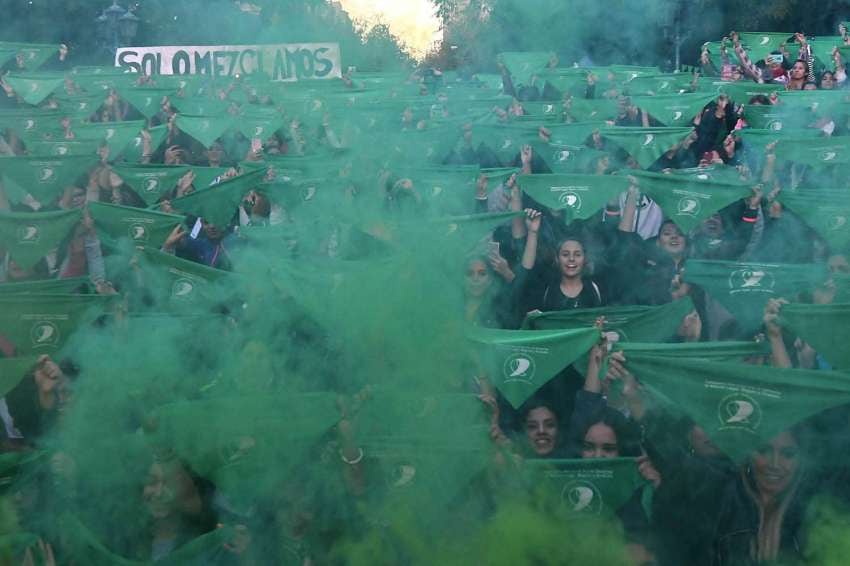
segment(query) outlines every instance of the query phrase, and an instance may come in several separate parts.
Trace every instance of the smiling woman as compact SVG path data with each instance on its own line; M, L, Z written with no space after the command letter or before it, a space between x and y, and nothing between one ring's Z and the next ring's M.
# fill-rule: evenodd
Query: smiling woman
M436 8L430 0L407 0L403 2L392 0L339 0L342 7L358 25L369 28L378 23L385 23L393 34L399 38L408 52L417 59L424 57L430 47L441 38L440 22L436 15Z

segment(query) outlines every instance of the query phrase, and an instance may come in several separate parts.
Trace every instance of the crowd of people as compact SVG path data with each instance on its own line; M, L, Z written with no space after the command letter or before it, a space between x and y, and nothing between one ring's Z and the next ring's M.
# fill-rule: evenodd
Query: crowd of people
M140 75L109 67L75 67L65 46L0 43L0 405L3 484L0 559L5 564L559 564L840 564L846 527L850 382L845 336L850 314L850 182L842 173L850 162L850 87L842 55L850 40L843 24L838 37L736 33L704 46L697 69L672 73L634 66L565 67L550 53L503 53L496 74L418 68L407 73L345 73L337 79L280 83L258 76Z

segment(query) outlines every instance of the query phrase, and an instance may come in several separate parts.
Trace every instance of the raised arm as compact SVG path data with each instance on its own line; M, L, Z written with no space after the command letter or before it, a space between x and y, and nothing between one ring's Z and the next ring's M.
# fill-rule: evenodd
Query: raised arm
M531 209L526 209L526 218L525 223L527 231L526 243L522 258L521 264L524 269L529 270L533 269L536 261L538 241L538 234L541 223L542 216L539 211Z

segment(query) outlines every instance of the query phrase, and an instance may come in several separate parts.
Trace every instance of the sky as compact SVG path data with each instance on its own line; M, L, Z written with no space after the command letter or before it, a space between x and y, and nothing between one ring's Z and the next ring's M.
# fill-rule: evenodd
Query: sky
M363 21L368 25L381 21L387 24L393 34L401 38L415 57L422 57L431 45L440 38L440 23L434 14L435 8L430 0L338 0L354 21Z

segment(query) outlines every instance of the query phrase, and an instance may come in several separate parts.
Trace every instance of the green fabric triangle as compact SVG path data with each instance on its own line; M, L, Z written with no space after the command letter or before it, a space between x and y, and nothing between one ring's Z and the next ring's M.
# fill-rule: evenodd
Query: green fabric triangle
M223 228L229 225L244 195L259 184L265 176L265 172L260 170L245 173L207 188L199 189L194 192L173 201L171 206L184 213L190 213L203 218L209 222Z
M599 339L600 331L591 327L573 330L510 331L478 328L470 331L469 337L479 353L481 363L491 381L514 408L518 408L561 371L588 352Z
M114 246L119 240L128 239L135 245L140 246L161 247L175 226L183 221L183 217L175 215L129 207L96 202L92 202L87 205L90 213L95 222L95 228L104 242Z
M35 106L40 104L64 83L64 76L60 73L10 73L5 77L5 81L13 88L16 94L29 104Z
M781 203L786 206L817 232L835 250L843 250L850 242L850 205L846 201L844 190L834 190L820 189L809 191L781 191L779 198Z
M43 203L48 203L62 194L66 186L73 185L85 175L91 167L95 166L98 162L97 156L70 156L50 158L17 156L3 158L2 174L5 182L11 185L15 185ZM83 181L78 186L86 186Z
M23 269L27 270L31 268L42 258L66 239L73 228L77 225L81 218L81 210L71 210L67 211L26 213L14 212L0 212L0 247L7 249L12 259Z
M589 218L603 208L611 199L615 199L624 191L628 189L628 181L624 176L594 175L536 174L538 175L521 175L516 179L522 191L539 203L553 210L565 210L571 220Z
M59 45L49 44L21 43L15 42L0 42L0 48L11 49L17 54L21 55L24 68L30 71L34 71L41 67L45 62L59 52Z
M114 161L133 143L135 138L145 126L144 121L129 121L125 122L111 122L93 123L74 127L73 131L79 140L105 142L109 148L109 160Z
M140 163L143 158L144 145L142 137L140 133L135 136L125 148L122 155L130 163ZM166 140L168 133L167 125L163 124L149 129L151 140L150 152L156 152Z
M601 131L602 136L616 144L637 160L641 167L648 168L666 152L681 142L691 133L692 129L688 127L654 128L626 127L612 127Z
M235 119L227 114L219 115L197 115L179 114L176 120L176 124L179 129L200 142L203 146L207 148L211 147L214 142L235 125Z
M61 141L37 141L27 142L26 145L30 156L44 158L68 156L89 157L97 157L97 152L100 146L99 142L87 141L63 140Z
M161 110L162 102L165 97L172 97L175 93L174 89L166 88L140 87L135 87L128 85L118 89L119 94L123 98L144 116L149 119L156 115Z
M628 366L649 392L690 417L702 427L718 448L737 462L742 462L755 450L783 431L787 430L804 419L826 409L846 403L850 400L850 376L839 372L786 369L758 365L664 357L657 357L650 353L643 354L629 353Z
M705 106L717 98L715 93L694 93L690 94L661 94L653 96L636 96L631 98L632 103L666 126L681 126L688 127L696 116L701 113Z
M113 170L128 185L149 205L156 203L163 194L174 188L179 180L192 168L185 165L172 166L147 164L118 163L113 166Z
M792 301L798 293L810 290L824 282L828 278L825 266L818 264L770 264L697 260L688 260L684 267L684 281L701 286L710 295L724 306L738 321L743 332L748 333L756 330L760 326L764 307L770 298L785 298Z
M91 279L85 277L78 278L56 279L51 279L10 283L0 283L0 295L13 294L72 294L75 292L87 289Z
M793 140L784 139L780 140L776 147L776 155L778 160L787 161L817 167L826 167L834 165L847 165L850 161L850 138L829 137L827 138L820 138Z

